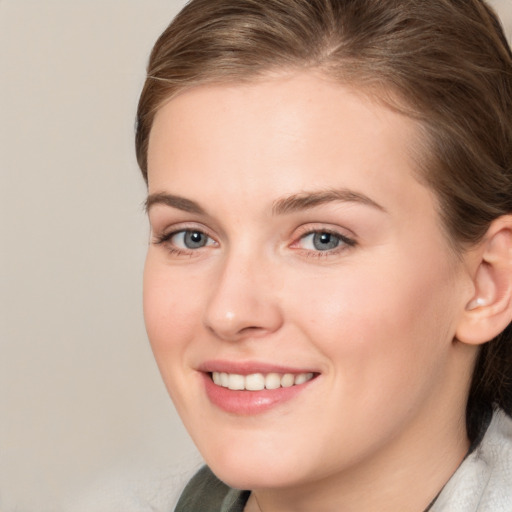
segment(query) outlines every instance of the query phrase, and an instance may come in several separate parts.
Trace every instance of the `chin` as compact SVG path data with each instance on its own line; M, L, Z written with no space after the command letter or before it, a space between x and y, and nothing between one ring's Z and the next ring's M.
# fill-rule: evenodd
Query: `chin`
M299 447L294 451L295 457L287 457L281 446L260 448L250 442L242 449L237 449L230 442L224 443L217 453L204 453L206 462L218 478L231 487L243 490L264 489L293 487L302 481L307 480L307 467L304 463L304 457ZM303 471L296 471L301 467Z
M232 488L243 490L265 489L278 488L284 488L293 486L295 482L290 480L291 471L289 466L283 470L279 468L270 468L269 466L273 464L273 461L269 461L263 468L248 467L247 463L234 466L228 466L217 464L210 465L210 468L218 478Z

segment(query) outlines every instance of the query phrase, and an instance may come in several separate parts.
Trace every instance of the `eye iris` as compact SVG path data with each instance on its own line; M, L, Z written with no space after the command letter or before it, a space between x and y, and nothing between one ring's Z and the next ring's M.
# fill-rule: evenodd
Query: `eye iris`
M339 245L340 241L336 236L329 233L324 232L322 233L315 233L313 237L313 246L318 250L323 251L333 249Z
M188 249L193 249L202 247L206 245L206 236L202 233L198 231L189 231L185 233L184 239L184 243Z

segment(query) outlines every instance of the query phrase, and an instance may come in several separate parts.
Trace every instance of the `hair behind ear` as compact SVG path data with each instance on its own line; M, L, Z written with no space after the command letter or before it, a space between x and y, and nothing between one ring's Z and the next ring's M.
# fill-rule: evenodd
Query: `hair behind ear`
M509 324L505 330L493 340L482 346L474 369L466 412L466 421L469 440L473 442L478 436L486 419L492 410L493 406L499 407L512 416L512 324Z

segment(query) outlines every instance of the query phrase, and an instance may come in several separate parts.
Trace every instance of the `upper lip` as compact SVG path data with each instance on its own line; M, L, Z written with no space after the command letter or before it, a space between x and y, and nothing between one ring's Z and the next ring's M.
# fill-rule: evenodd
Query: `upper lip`
M319 372L309 368L297 368L271 363L255 361L248 361L242 362L222 360L213 360L209 361L206 361L199 366L198 370L205 373L218 372L222 372L234 374L245 375L260 373L264 374L273 373L277 373L284 374L288 373L292 374L309 373L317 373Z

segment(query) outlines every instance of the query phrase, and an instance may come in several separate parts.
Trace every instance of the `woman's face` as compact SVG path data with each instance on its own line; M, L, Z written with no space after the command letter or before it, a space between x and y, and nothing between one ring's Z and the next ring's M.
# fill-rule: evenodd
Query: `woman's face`
M418 436L429 432L432 437L452 419L461 420L469 369L454 339L458 320L474 290L463 262L453 256L441 227L433 194L415 178L415 166L410 154L415 143L415 123L349 90L316 76L296 74L245 85L201 86L183 93L159 109L149 143L149 212L151 235L144 276L144 308L148 334L161 374L181 417L207 463L225 482L240 488L288 487L344 474L368 464L420 450Z

